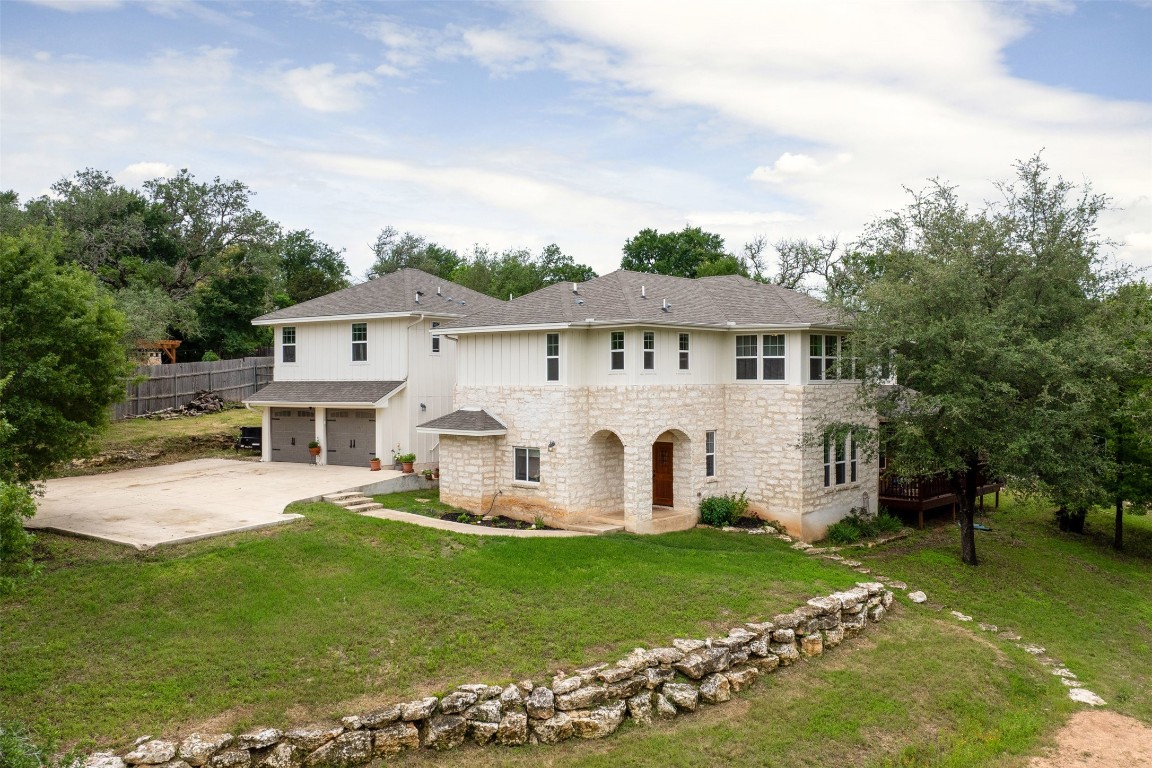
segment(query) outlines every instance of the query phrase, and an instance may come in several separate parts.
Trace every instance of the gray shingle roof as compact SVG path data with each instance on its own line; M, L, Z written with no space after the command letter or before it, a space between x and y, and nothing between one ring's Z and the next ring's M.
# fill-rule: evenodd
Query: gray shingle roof
M253 321L262 323L312 317L345 316L385 313L412 313L462 317L480 310L497 306L504 302L416 269L402 269L376 279L260 316ZM417 289L423 292L419 305L415 302Z
M809 325L838 327L844 324L828 305L795 291L733 275L693 279L619 270L578 285L578 295L572 292L572 282L559 283L447 323L446 328L463 328L568 323L582 323L591 318L598 323L639 323L657 325L697 325L725 327L731 322L738 326L778 326ZM663 307L666 300L669 306L667 312Z
M502 434L506 432L505 425L482 409L474 408L464 408L432 420L418 426L417 430L424 431L446 433L473 433L482 434L498 433Z
M245 400L248 403L340 403L369 405L379 401L399 388L405 382L401 381L280 381L270 383Z

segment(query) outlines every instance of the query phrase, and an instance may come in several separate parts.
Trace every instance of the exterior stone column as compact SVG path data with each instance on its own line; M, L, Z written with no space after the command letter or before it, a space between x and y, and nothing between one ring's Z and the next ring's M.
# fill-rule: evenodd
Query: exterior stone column
M321 444L321 453L316 459L317 465L327 465L326 457L328 446L326 432L326 407L314 407L314 412L315 440Z
M271 424L272 423L271 414L272 409L269 405L261 408L262 412L261 421L261 462L272 462Z
M650 445L638 445L634 443L624 446L624 506L625 528L628 532L645 533L652 529L652 450Z

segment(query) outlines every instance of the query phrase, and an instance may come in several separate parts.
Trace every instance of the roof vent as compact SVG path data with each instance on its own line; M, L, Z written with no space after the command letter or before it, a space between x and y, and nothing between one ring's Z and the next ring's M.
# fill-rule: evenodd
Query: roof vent
M582 305L586 302L581 298L577 298L576 300L576 304L578 305Z
M420 299L423 294L423 292L419 290L416 290L415 295L415 301L418 305L420 303Z
M646 288L643 284L641 287L641 297L642 299L646 299Z
M672 307L668 300L664 298L662 305L662 310L666 312L670 311Z
M578 283L574 282L572 284L572 291L574 294L578 293L579 285Z
M440 286L437 286L436 293L437 296L441 296L442 295Z
M459 303L462 306L466 305L466 301L464 300L460 300Z

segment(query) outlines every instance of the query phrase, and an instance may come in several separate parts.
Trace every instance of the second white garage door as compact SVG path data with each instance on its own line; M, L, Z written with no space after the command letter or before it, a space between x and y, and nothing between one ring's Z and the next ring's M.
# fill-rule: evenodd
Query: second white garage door
M327 463L335 465L368 467L370 458L376 458L375 433L375 411L370 409L359 409L355 410L330 410L327 414Z

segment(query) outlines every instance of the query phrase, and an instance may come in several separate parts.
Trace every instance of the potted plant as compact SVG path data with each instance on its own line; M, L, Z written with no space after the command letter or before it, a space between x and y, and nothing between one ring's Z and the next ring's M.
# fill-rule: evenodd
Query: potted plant
M432 468L432 477L435 479L439 479L440 475L440 469L438 464Z
M408 474L413 473L413 466L416 456L412 453L407 453L403 454L398 454L395 459L401 464L403 473Z
M381 461L378 457L374 457L370 459L370 467L371 471L381 471Z
M425 469L422 473L425 479L429 481L433 479L433 469Z
M308 446L310 454L314 457L320 456L321 450L321 444L317 441L314 440L309 442Z

